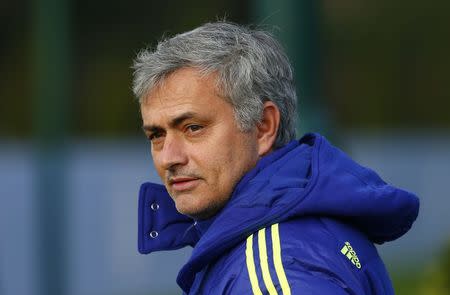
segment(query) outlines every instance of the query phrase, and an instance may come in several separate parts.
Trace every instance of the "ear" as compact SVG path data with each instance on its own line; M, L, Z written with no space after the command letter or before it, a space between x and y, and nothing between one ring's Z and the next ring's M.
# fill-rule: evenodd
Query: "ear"
M265 101L263 108L263 113L261 121L257 126L258 153L260 157L265 155L271 151L277 135L278 127L279 129L280 113L278 107L274 103L270 101Z

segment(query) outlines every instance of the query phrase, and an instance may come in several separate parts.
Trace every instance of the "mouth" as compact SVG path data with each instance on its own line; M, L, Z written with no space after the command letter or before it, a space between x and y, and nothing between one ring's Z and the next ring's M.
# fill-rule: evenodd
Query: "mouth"
M172 188L174 191L181 192L191 190L195 188L198 184L199 180L199 178L184 177L177 177L169 179L169 184Z

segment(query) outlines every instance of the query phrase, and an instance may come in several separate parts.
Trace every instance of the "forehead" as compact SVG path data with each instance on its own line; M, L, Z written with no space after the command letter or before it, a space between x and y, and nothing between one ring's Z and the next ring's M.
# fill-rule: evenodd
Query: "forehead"
M161 84L150 92L143 100L141 104L141 112L144 124L153 124L166 119L170 119L183 113L188 112L199 114L212 114L222 112L228 113L232 108L231 104L218 95L216 74L202 76L197 69L191 68L184 68L178 70L167 76Z

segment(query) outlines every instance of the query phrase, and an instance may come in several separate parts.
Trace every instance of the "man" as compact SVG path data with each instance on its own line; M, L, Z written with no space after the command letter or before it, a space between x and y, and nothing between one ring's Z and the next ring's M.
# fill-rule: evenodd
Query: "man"
M319 134L309 134L295 141L296 96L292 70L287 58L277 41L267 33L224 22L206 24L191 31L160 42L155 50L143 50L134 63L134 93L139 98L144 131L150 142L154 165L165 186L147 183L141 186L139 206L139 251L143 253L176 249L189 245L193 247L192 256L179 273L177 282L186 294L393 294L393 290L386 270L373 244L393 240L407 232L418 215L419 201L414 195L386 184L372 171L357 164Z

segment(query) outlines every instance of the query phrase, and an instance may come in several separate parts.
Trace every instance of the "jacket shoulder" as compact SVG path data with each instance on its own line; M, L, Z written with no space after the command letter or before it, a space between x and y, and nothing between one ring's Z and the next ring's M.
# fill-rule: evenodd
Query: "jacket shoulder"
M364 235L345 223L330 218L316 217L304 217L268 226L257 231L250 235L246 239L209 266L203 281L202 294L339 294L393 294L389 279L382 263L374 246Z
M358 229L347 223L333 218L312 216L294 219L280 224L280 234L283 246L283 258L288 275L292 277L292 284L307 294L317 294L313 291L329 287L351 294L393 294L392 286L384 265L373 243ZM333 294L333 292L324 290L320 294Z

